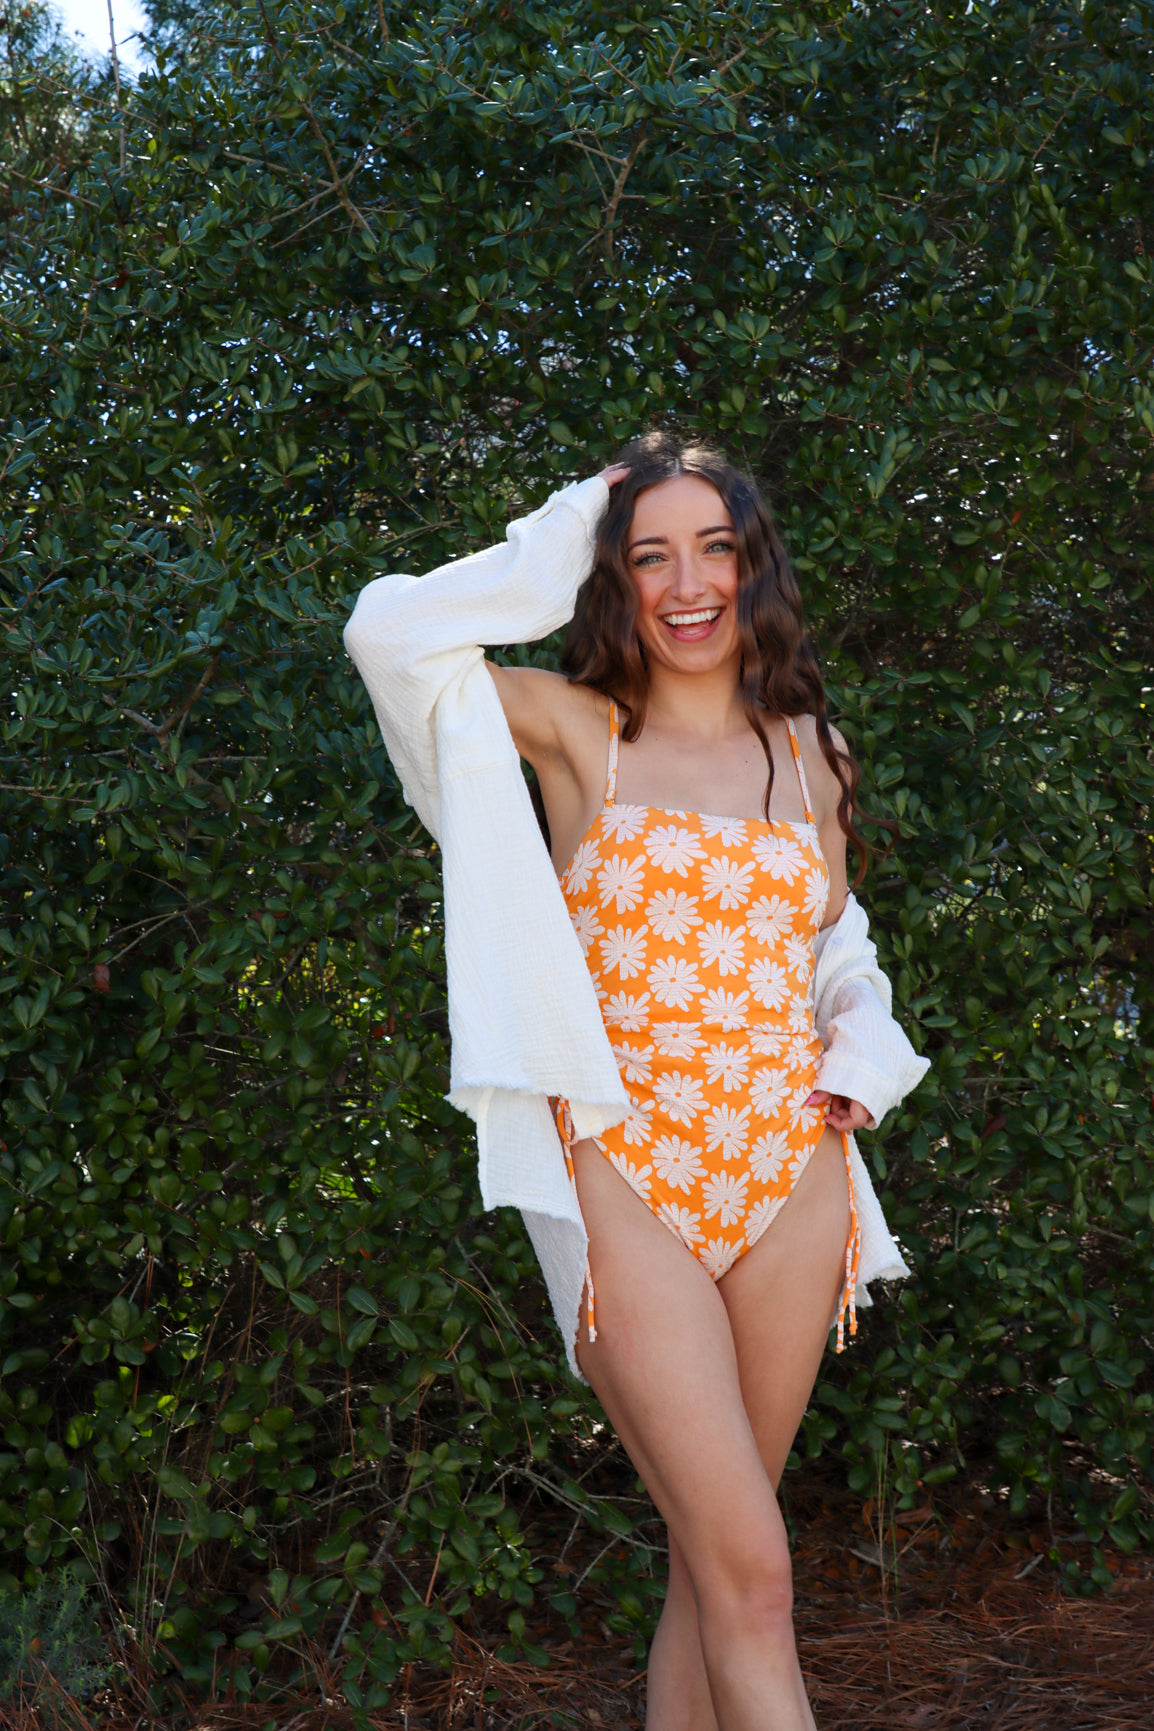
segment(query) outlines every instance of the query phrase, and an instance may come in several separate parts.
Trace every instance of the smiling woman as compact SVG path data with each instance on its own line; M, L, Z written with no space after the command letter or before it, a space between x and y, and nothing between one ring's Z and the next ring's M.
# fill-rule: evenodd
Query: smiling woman
M832 1318L854 1331L859 1277L904 1271L852 1141L925 1071L893 1023L847 874L856 769L831 726L786 551L755 487L716 452L655 433L624 449L617 462L510 529L510 542L423 579L380 579L362 594L346 634L406 783L440 829L446 874L446 923L456 1099L477 1116L485 1199L520 1203L544 1266L570 1359L593 1386L669 1527L670 1584L648 1671L648 1722L654 1731L802 1731L813 1726L793 1642L789 1553L775 1489L815 1379ZM577 592L562 674L479 663L468 641L506 641L520 596L522 635L542 635ZM553 867L529 882L515 815L526 794L506 737L512 775L497 785L504 720L517 751L536 770L548 822ZM821 985L825 955L836 955L837 988ZM838 1062L857 1019L857 1061Z
M805 633L801 597L773 519L752 483L711 448L655 433L633 443L623 472L605 471L614 484L610 504L600 531L596 569L579 596L563 659L564 672L575 682L614 693L624 710L622 739L626 744L643 739L649 706L651 666L692 675L723 667L726 691L739 690L744 720L736 729L747 750L760 743L765 781L760 813L767 818L776 769L764 719L789 715L810 715L822 758L837 783L837 822L858 851L861 877L869 850L852 822L852 800L859 777L857 766L829 726L820 672ZM716 801L718 758L707 743L701 791ZM678 711L686 699L704 688L694 685L679 694ZM646 755L662 755L651 732ZM738 811L744 790L733 789ZM835 852L845 844L834 837Z

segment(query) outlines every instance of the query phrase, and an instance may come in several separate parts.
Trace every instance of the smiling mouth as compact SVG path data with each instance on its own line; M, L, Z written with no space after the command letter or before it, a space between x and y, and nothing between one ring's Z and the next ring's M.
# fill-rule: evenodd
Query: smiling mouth
M705 609L663 616L663 623L675 629L712 624L721 614L722 608Z

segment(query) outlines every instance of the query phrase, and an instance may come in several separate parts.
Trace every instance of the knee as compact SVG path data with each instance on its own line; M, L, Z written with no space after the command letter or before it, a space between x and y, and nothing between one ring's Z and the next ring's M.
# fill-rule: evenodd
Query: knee
M744 1580L733 1597L730 1613L752 1630L771 1637L778 1630L792 1630L793 1606L793 1590L792 1573L787 1556L779 1566L765 1563Z
M784 1542L775 1533L762 1545L744 1543L727 1554L723 1548L706 1569L695 1576L694 1584L702 1617L714 1616L733 1632L741 1628L752 1636L773 1639L777 1631L792 1630L793 1584L790 1557Z

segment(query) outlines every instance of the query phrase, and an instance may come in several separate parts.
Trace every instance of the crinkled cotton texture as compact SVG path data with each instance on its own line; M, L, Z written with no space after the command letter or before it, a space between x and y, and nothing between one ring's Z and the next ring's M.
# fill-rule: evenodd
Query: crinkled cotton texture
M395 575L378 578L363 589L345 631L345 644L365 683L404 794L442 851L451 1054L450 1099L476 1122L481 1193L485 1207L518 1206L540 1261L572 1368L588 1240L547 1100L554 1094L568 1099L577 1137L596 1135L624 1118L629 1106L588 970L528 797L518 758L492 679L483 665L482 646L536 641L571 618L578 589L592 568L596 529L608 501L608 485L598 477L564 488L533 514L509 525L505 543L443 566L423 578ZM815 939L815 1024L826 1049L818 1080L821 1089L859 1099L877 1122L927 1070L890 1015L890 987L878 968L863 911L851 895L839 921ZM909 1274L851 1138L854 1185L863 1236L858 1304L869 1303L865 1282Z

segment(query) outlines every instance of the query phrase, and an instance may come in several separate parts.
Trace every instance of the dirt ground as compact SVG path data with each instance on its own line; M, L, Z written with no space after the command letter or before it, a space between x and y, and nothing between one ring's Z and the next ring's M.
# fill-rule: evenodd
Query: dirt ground
M1106 1553L1114 1582L1092 1599L1064 1593L1049 1554L1055 1543L1090 1566L1089 1547L1073 1545L1044 1521L1018 1522L993 1500L974 1493L944 1497L893 1518L850 1496L830 1473L791 1487L787 1509L795 1532L796 1620L801 1661L821 1731L1154 1731L1154 1558ZM548 1667L496 1660L500 1623L458 1635L452 1673L415 1667L400 1683L387 1710L370 1717L374 1731L527 1731L539 1727L603 1727L610 1731L642 1731L645 1679L628 1641L605 1628L607 1604L582 1607L580 1639L543 1619L528 1635L550 1654ZM0 1705L2 1731L353 1731L347 1708L326 1696L320 1675L313 1694L277 1703L193 1702L158 1719L129 1699L109 1699L83 1707L47 1693L22 1708Z
M1114 1584L1091 1599L1068 1595L1049 1556L1056 1540L1089 1568L1089 1546L1071 1546L1045 1522L1019 1523L990 1498L975 1494L930 1504L879 1524L879 1510L852 1498L832 1477L791 1493L798 1642L819 1731L1154 1731L1154 1558L1106 1554ZM567 1725L642 1728L645 1683L626 1644L600 1633L589 1639L556 1645L548 1672L498 1666L471 1642L463 1642L454 1677L418 1683L381 1731L528 1731L529 1726Z

